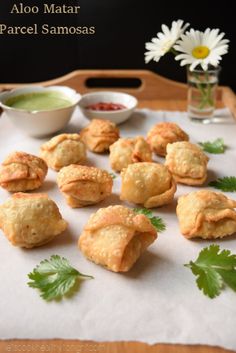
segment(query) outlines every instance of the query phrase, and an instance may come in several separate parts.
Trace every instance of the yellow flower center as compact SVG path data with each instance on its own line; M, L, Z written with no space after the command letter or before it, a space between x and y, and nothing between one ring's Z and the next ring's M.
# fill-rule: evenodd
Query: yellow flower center
M192 50L192 54L195 58L199 59L203 59L207 57L209 55L210 51L208 47L204 46L198 46L196 47Z

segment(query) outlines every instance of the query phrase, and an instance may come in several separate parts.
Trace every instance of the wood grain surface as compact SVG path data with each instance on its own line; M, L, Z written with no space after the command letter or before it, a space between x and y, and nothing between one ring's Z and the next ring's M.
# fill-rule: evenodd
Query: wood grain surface
M150 104L149 108L153 108L153 102L159 101L156 108L165 109L167 103L170 109L186 110L187 85L163 77L147 70L76 70L64 76L48 81L33 83L29 84L30 86L35 85L41 85L45 86L56 85L66 85L76 90L82 94L100 90L108 90L108 88L101 87L93 88L88 87L87 83L89 79L117 79L121 78L126 80L131 79L138 79L140 82L140 86L136 88L121 87L117 88L113 86L109 88L114 91L124 91L137 97L139 101L148 101ZM236 97L233 91L229 87L219 86L218 93L218 101L217 106L227 106L236 120ZM0 91L8 90L19 87L26 86L26 83L0 83Z
M53 339L51 340L12 340L0 341L0 353L11 352L33 352L38 353L42 352L59 353L87 353L91 352L98 353L191 353L232 353L233 351L217 347L213 347L196 345L179 345L161 344L149 345L139 342L105 342L99 343L90 341L66 340ZM123 77L125 74L128 77L138 77L143 80L143 86L137 90L123 89L118 89L129 92L139 98L139 108L145 108L167 110L186 110L186 85L174 82L155 75L147 71L123 71L109 71L77 71L58 79L40 83L44 85L59 84L67 85L83 93L90 91L85 85L87 77L108 76ZM234 94L231 89L222 87L219 93L219 98L217 103L218 107L222 107L226 104L236 116L236 99ZM17 84L0 84L0 90L14 88Z
M42 352L57 353L129 353L235 353L232 351L216 347L189 345L177 345L161 344L149 345L138 342L103 342L99 343L90 341L64 340L55 339L57 340L20 340L0 341L0 353L15 352L19 352L38 353Z

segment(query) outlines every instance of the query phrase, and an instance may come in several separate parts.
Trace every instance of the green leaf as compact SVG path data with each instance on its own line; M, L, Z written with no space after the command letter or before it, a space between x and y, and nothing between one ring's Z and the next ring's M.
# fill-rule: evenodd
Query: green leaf
M134 212L138 214L143 214L148 217L152 224L156 229L157 231L161 232L165 230L166 228L166 226L164 222L160 217L154 216L153 215L152 211L148 210L150 209L142 208L134 208Z
M208 185L226 192L232 192L236 191L236 177L232 176L228 176L230 177L219 178L216 180L209 183Z
M50 259L46 259L40 262L40 264L36 266L31 273L28 274L28 276L31 281L27 283L30 287L39 289L42 298L48 301L55 299L60 299L71 291L75 286L79 279L88 278L94 278L91 276L85 275L81 273L74 268L69 264L68 260L58 255L52 255Z
M157 231L161 232L166 230L166 226L163 220L159 217L151 217L150 220L152 224L157 230Z
M211 153L214 154L219 154L224 153L226 149L226 144L225 146L224 141L222 138L218 138L212 142L208 141L204 142L199 142L199 144L205 152Z
M236 291L236 279L235 270L227 270L221 269L223 270L218 270L219 273L223 279L224 283L228 286L235 291Z
M117 178L117 174L116 176L115 174L111 172L112 173L109 173L113 180Z
M153 217L153 214L151 210L144 208L134 208L133 211L138 214L143 214L149 218Z
M219 295L224 286L227 286L236 291L236 255L232 254L229 250L224 250L220 251L220 247L217 245L212 245L207 248L205 248L200 252L198 257L195 262L192 261L188 264L183 265L190 268L193 274L197 277L196 282L199 289L203 291L204 294L211 298L214 298Z
M191 268L193 273L197 276L198 276L196 282L199 289L203 291L204 294L210 296L208 297L213 298L220 294L220 291L222 287L222 280L220 275L216 272L210 268L204 269L204 270L195 264L193 262Z

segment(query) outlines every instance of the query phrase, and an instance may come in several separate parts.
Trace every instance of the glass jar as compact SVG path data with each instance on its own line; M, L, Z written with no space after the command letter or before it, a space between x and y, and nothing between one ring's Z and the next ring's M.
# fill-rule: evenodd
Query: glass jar
M220 67L215 68L211 69L205 71L200 69L191 71L188 67L187 75L188 87L188 96L187 100L188 108L187 107L189 117L192 121L204 123L209 123L213 117L216 105L217 91L219 77Z

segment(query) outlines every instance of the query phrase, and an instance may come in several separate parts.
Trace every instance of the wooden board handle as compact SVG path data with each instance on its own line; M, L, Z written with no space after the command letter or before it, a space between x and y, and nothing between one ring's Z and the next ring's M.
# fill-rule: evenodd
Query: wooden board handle
M87 83L89 79L121 79L119 78L128 79L138 79L141 83L137 88L133 87L130 88L126 87L112 87L112 90L117 91L121 91L129 93L141 100L158 100L173 99L186 100L187 92L187 85L185 84L170 80L152 72L145 70L76 70L62 77L47 81L30 84L31 85L41 85L45 86L54 85L66 85L76 90L82 94L94 91L99 91L98 86L96 89L88 87L86 83ZM10 89L27 85L28 84L9 84L0 84L0 89ZM103 86L100 90L104 90Z
M222 101L225 106L230 110L235 120L236 120L236 96L234 92L228 87L222 87Z
M64 76L52 80L35 83L31 83L28 85L40 85L44 86L57 85L65 85L77 90L80 94L101 90L107 90L103 87L88 87L88 81L92 79L100 80L115 79L119 80L121 79L125 80L132 79L139 80L140 84L136 87L110 87L109 89L116 91L121 91L129 93L135 96L140 100L147 101L156 101L175 100L186 101L187 97L187 85L163 77L147 70L76 70ZM228 87L220 86L218 98L226 107L227 106L236 120L236 97L233 91ZM16 84L15 83L9 84L0 84L0 91L6 90L27 85L26 83Z

